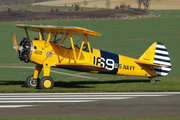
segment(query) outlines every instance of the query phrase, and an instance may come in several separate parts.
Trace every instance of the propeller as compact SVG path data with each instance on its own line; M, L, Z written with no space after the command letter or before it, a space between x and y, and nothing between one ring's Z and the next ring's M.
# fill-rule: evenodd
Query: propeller
M13 50L17 53L19 47L18 47L16 38L14 33L13 30L11 34L12 38L13 46Z

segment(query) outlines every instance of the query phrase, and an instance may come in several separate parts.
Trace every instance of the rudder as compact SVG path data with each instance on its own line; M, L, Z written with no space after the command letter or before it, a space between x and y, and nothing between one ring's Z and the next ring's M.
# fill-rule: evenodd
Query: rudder
M159 76L164 76L168 75L169 71L170 73L171 67L171 66L169 54L166 48L162 43L158 42L157 41L156 47L154 59L154 62L152 63L156 64L163 65L167 67L161 67L155 66L154 69L158 77Z

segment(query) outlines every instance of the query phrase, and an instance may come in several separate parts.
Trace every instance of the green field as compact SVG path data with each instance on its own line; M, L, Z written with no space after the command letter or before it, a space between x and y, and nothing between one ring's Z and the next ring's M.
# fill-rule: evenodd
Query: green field
M69 26L77 26L86 28L97 32L103 35L102 37L89 37L91 47L135 58L139 58L144 52L152 43L157 41L163 43L166 47L170 55L172 67L172 69L167 77L157 78L155 79L160 81L154 84L148 83L149 79L142 77L132 77L109 75L96 74L77 72L60 69L52 69L60 72L67 72L73 75L79 75L92 77L98 79L87 79L66 75L54 73L51 73L51 77L54 78L57 84L53 90L48 92L78 92L76 89L80 88L79 92L107 91L144 91L180 91L180 84L179 82L180 76L179 72L180 68L180 64L178 63L180 60L179 52L180 48L179 46L180 44L180 10L174 10L170 11L149 11L157 13L161 15L161 17L152 18L130 19L117 19L95 20L80 20L58 21L43 21L39 22L17 23L0 23L0 35L1 43L0 45L1 49L0 66L27 66L34 67L34 64L28 64L18 61L15 53L12 49L11 31L14 30L17 39L19 43L25 35L24 30L15 27L15 24L33 24L38 25L42 24L44 25ZM4 67L0 68L1 92L13 92L13 90L8 91L7 88L13 88L12 85L17 87L21 90L15 92L41 92L43 91L29 89L29 91L25 88L21 88L26 77L33 73L34 69L28 69L12 68ZM101 90L107 83L111 89L112 88L115 87L116 89ZM39 34L31 32L31 40ZM130 90L125 90L132 86L138 86ZM163 85L166 86L164 89L160 89ZM137 87L142 85L142 89ZM123 90L123 85L126 86ZM14 90L18 90L15 87ZM94 83L95 80L95 86Z
M77 79L77 78L73 80L64 79L59 80L55 80L55 85L53 89L51 90L43 90L36 88L28 88L24 87L24 80L17 80L19 81L11 80L6 80L0 81L0 93L15 93L34 92L32 93L39 92L60 92L58 93L67 92L175 92L180 91L180 86L179 82L180 78L178 77L173 77L159 78L155 79L158 81L155 83L149 83L149 81L148 79L136 78L123 78L125 79L119 78L113 78L109 77L109 78L100 79L100 78L96 80L82 79Z

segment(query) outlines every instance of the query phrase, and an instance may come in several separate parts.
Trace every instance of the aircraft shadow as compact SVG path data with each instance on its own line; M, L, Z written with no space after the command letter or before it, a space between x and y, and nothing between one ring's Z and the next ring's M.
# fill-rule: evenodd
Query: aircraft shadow
M11 80L12 81L6 80L8 81L4 80L2 81L0 81L0 85L24 85L25 83L25 81L17 81L13 80L15 81Z
M70 88L94 88L89 86L84 86L84 85L99 84L110 84L125 83L138 83L142 82L144 83L148 83L151 81L147 79L138 80L140 79L132 79L134 80L130 79L125 79L127 80L116 80L100 81L74 81L70 82L60 81L55 82L55 86L53 87L57 87ZM156 82L158 82L161 80L156 80Z

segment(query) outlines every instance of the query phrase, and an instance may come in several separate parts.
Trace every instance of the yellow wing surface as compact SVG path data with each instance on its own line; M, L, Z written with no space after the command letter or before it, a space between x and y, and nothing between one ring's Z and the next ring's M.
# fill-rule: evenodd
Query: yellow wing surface
M61 64L56 64L56 67L65 68L65 69L69 69L77 71L87 72L98 73L99 71L104 72L109 72L111 71L105 68L100 68L102 67L98 66L90 64L82 63L69 63L63 64L59 63Z
M73 35L76 35L81 36L85 34L89 36L102 36L102 35L94 31L79 27L71 26L45 26L33 25L29 25L17 24L16 26L20 28L21 28L32 31L39 32L41 29L43 32L44 33L50 33L48 32L52 31L58 34L65 34L69 31L71 31L72 36Z

